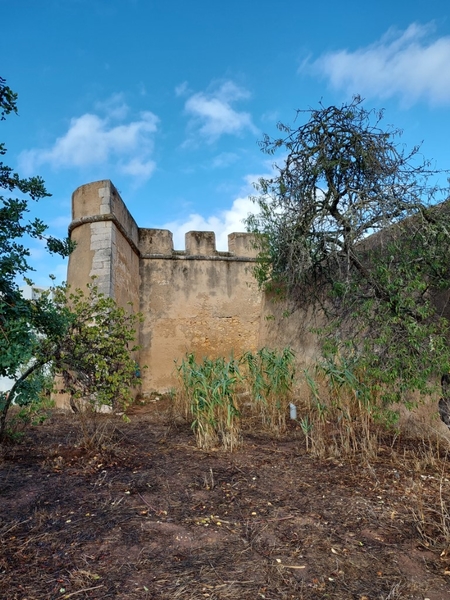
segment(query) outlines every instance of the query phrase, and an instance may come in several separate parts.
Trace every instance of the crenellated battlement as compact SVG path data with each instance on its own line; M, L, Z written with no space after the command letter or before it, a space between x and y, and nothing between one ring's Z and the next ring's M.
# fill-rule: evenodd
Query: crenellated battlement
M228 235L228 251L217 251L216 246L215 233L206 231L190 231L185 234L185 250L174 249L173 240L173 234L169 230L144 228L139 230L139 251L142 258L165 257L169 258L212 259L250 260L255 259L257 253L254 242L254 235L247 233L232 233Z
M214 231L191 231L186 233L184 249L174 249L173 233L164 229L139 228L112 182L105 180L81 186L72 196L72 221L68 231L76 246L69 259L67 280L70 287L84 289L94 275L100 291L116 300L119 305L129 310L131 305L144 316L136 336L140 349L134 355L141 366L142 382L139 392L144 395L174 389L178 384L176 365L190 352L198 359L235 356L264 347L279 348L291 347L297 353L297 360L302 367L316 363L321 350L315 331L326 325L320 312L278 296L275 303L271 294L262 292L254 276L257 254L254 235L242 232L229 234L227 251L217 251ZM447 295L436 295L441 310L448 302ZM379 233L366 243L383 243ZM57 401L64 405L63 395Z
M68 283L75 288L84 288L94 275L99 289L125 307L130 304L145 317L139 332L140 362L150 367L143 372L143 391L167 389L174 385L174 360L179 360L188 351L204 356L215 356L233 353L237 354L257 348L262 308L262 295L254 279L252 272L257 253L254 235L242 232L228 235L228 251L217 251L214 231L191 231L185 234L185 249L174 249L172 232L162 229L139 228L111 181L105 180L83 185L75 191L72 198L72 221L69 228L70 236L77 245L69 260Z
M140 393L144 394L171 389L177 385L176 365L189 352L200 358L207 357L239 356L248 351L254 351L263 346L300 348L305 361L317 351L317 344L311 332L311 316L299 312L294 320L286 317L290 307L283 302L271 303L260 290L253 274L257 254L254 235L244 232L230 233L227 251L217 251L215 232L190 231L186 233L184 248L175 250L172 231L164 229L139 227L111 181L105 180L83 185L72 195L72 221L69 228L70 235L76 246L69 259L67 280L70 287L84 289L94 275L101 292L115 299L120 306L140 312L143 316L138 333L139 351L135 358L143 366Z
M185 258L254 259L257 254L254 235L249 233L242 232L228 234L228 251L217 251L216 246L215 233L208 231L190 231L185 234L185 249L174 249L173 234L168 230L152 228L139 228L113 184L108 180L82 185L74 192L72 200L72 221L68 228L70 234L80 227L88 225L112 222L134 252L141 258L165 257L170 258ZM99 249L102 244L102 231L109 225L97 225L96 239L91 249Z

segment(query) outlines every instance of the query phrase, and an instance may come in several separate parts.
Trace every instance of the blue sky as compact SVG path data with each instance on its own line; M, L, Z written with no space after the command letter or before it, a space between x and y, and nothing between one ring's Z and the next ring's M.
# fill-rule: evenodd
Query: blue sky
M9 149L4 161L24 175L42 175L52 196L32 208L49 225L51 235L65 236L70 219L71 194L79 185L101 179L112 179L140 227L161 227L173 230L176 249L184 249L184 233L190 229L212 230L216 233L218 249L226 249L226 234L244 229L241 221L251 210L252 182L269 172L274 159L261 153L257 143L264 133L275 135L277 122L293 123L297 109L344 103L357 93L366 98L365 107L385 108L385 122L405 130L401 141L410 146L423 141L422 151L439 168L450 168L450 23L448 1L421 0L372 2L323 0L320 4L290 0L169 1L131 0L0 0L2 76L19 95L19 114L0 124L0 138ZM35 284L44 285L50 272L64 280L66 265L60 258L50 259L40 243L32 242L32 260Z

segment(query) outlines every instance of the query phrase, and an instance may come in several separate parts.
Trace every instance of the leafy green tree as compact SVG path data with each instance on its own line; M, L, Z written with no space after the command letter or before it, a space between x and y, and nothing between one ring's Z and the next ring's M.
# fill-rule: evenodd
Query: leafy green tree
M5 303L11 298L16 300L18 291L17 277L25 274L31 270L26 258L30 255L29 249L24 246L23 241L24 236L46 240L48 250L52 253L56 253L66 257L73 247L69 239L61 240L45 235L47 227L39 217L28 221L27 216L29 201L37 201L46 197L50 196L45 187L43 180L39 177L22 178L8 166L0 161L0 190L4 190L0 198L0 292ZM17 96L6 84L4 79L0 77L0 120L4 120L9 113L17 113ZM0 143L0 157L7 153L4 143ZM14 198L15 193L20 196Z
M28 262L30 251L24 244L24 238L45 239L49 252L67 256L73 247L69 239L61 240L46 235L46 226L40 218L28 219L29 202L37 201L49 196L41 177L22 178L0 160L0 350L0 377L26 380L30 362L44 338L50 343L59 330L60 321L55 314L54 306L45 298L33 301L24 298L18 284L19 279L28 274L31 268ZM17 96L0 76L0 120L4 120L10 113L17 113ZM0 394L0 411L7 410L8 402L5 394ZM0 143L0 158L6 154L5 144Z
M42 389L41 384L59 375L64 386L57 391L69 394L71 405L75 412L81 409L81 402L94 412L102 406L113 406L124 408L133 398L133 390L140 382L137 364L133 356L138 349L134 342L136 335L136 325L140 317L118 306L114 300L101 294L93 283L88 285L87 293L77 290L71 293L65 287L56 287L30 304L48 321L37 333L26 319L23 326L32 342L29 346L30 353L28 362L23 367L22 372L18 374L8 395L4 397L4 405L0 417L0 442L4 436L7 412L13 402L24 405L35 401Z
M262 150L271 155L280 150L286 158L280 166L274 165L275 176L259 181L255 200L260 212L247 220L248 229L259 234L260 250L256 273L259 283L267 289L286 293L297 304L321 306L326 325L320 332L325 352L343 352L358 358L359 370L374 381L388 385L392 398L400 398L406 390L425 389L431 374L447 371L450 363L448 313L444 306L450 286L449 257L450 253L449 204L436 202L448 199L448 189L435 184L438 174L421 155L419 145L408 152L398 141L401 131L381 125L383 111L366 111L360 97L355 97L351 103L298 112L298 117L307 117L306 122L294 128L279 123L281 137L273 139L266 136L261 143Z
M79 399L95 410L102 406L114 406L124 408L133 398L132 388L140 384L139 369L133 356L139 347L135 345L136 335L136 326L141 317L118 306L113 299L100 293L95 285L90 283L86 294L79 290L69 294L62 288L58 288L56 300L60 305L60 312L66 314L68 324L65 333L52 353L51 360L53 371L63 379L65 392L69 394L71 406L75 412L79 410Z
M132 387L139 382L133 357L135 328L138 317L117 306L114 300L99 294L93 283L86 294L78 290L72 293L59 287L30 300L23 297L18 285L18 277L27 275L31 269L27 259L30 253L24 242L25 237L45 239L50 252L67 256L74 247L69 239L59 240L45 235L47 227L40 219L28 220L27 216L29 203L49 196L40 177L23 179L9 167L0 162L0 188L4 191L0 199L0 376L11 378L14 382L8 394L0 394L0 442L4 436L7 413L12 403L26 405L36 400L48 380L60 374L74 407L82 397L95 408L100 405L125 404L132 398ZM0 120L17 111L17 96L6 84L4 79L0 77ZM6 153L5 146L0 144L0 156Z

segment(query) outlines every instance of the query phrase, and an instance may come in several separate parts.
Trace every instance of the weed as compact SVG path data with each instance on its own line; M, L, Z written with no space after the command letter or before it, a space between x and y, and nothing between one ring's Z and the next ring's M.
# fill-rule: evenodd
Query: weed
M294 379L294 353L287 348L280 352L263 348L255 354L247 352L238 360L231 358L205 359L198 364L193 354L188 354L177 368L181 385L175 403L175 411L192 420L192 427L195 433L199 447L207 449L220 443L224 449L234 449L241 443L241 413L238 406L238 398L246 397L255 408L263 426L278 435L285 429L286 415L291 398Z
M104 414L95 410L89 405L84 405L75 416L79 429L79 445L88 450L101 450L106 448L111 449L114 444L114 440L117 430L117 426L112 414Z
M379 436L380 432L396 426L398 414L382 405L379 391L376 386L369 386L364 377L364 372L359 369L356 361L352 361L338 356L334 356L316 366L313 372L304 370L305 380L310 392L309 399L305 408L307 416L301 422L302 430L305 435L307 448L319 457L332 456L354 456L361 453L368 458L376 455ZM306 422L308 424L307 432L304 426Z
M283 432L286 427L286 415L291 401L295 375L294 354L290 347L280 351L262 348L255 354L248 352L243 355L240 361L245 373L245 384L260 416L263 425L273 433L277 435Z
M409 502L409 508L412 515L415 525L424 545L428 548L440 551L442 557L446 556L450 554L450 482L443 471L439 479L439 487L437 493L431 493L430 484L437 483L436 478L432 476L421 475L419 479L413 484L413 502Z
M191 426L195 433L198 446L204 449L210 449L220 442L225 449L232 450L240 444L241 438L239 418L240 413L236 405L236 397L241 381L238 363L232 358L228 361L223 358L213 359L204 359L202 363L197 363L193 354L189 354L181 363L178 369L179 376L181 383L181 391L179 395L178 404L187 417L189 412L193 419Z
M54 403L50 396L42 393L36 401L22 406L13 406L13 408L7 422L6 439L12 442L18 442L23 438L25 430L31 425L36 426L44 423L50 416Z

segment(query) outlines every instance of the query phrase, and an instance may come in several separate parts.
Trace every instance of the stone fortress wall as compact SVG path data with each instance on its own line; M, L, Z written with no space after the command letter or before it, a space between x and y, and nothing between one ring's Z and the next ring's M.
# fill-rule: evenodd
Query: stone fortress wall
M85 289L93 275L101 292L112 297L123 307L131 305L133 310L143 314L137 341L141 348L137 361L143 366L141 394L166 391L174 387L177 382L175 365L189 352L198 357L238 356L249 350L254 351L264 346L281 349L289 345L296 353L298 363L308 364L317 354L317 338L310 332L314 317L299 310L291 312L285 302L274 302L259 290L253 272L257 252L254 246L254 236L248 233L233 233L228 236L228 252L216 251L214 233L193 231L186 233L184 250L174 250L172 233L168 230L139 228L111 181L104 180L80 186L74 193L72 199L72 220L68 232L77 245L69 260L67 282L73 288Z
M177 380L175 363L192 351L197 359L234 356L264 347L281 349L288 346L294 350L299 367L314 363L319 353L314 328L323 324L312 309L289 306L287 301L275 301L259 290L253 272L256 256L253 235L246 233L233 233L228 236L228 252L216 251L214 233L193 231L186 233L184 250L174 250L172 232L167 230L139 228L111 181L105 180L83 185L75 191L72 198L72 221L69 227L70 235L77 245L69 260L67 282L73 288L85 289L93 275L101 292L114 298L118 304L144 314L137 340L141 348L136 359L142 367L142 395L167 391L176 386ZM412 420L436 426L436 407L427 403ZM448 294L437 294L435 300L443 314L450 316ZM385 236L390 237L390 229L373 236L370 243L383 244ZM61 395L56 403L66 405ZM405 418L409 422L413 415L409 412Z
M176 385L175 361L179 361L189 352L193 352L197 358L238 355L248 350L256 350L264 345L280 347L298 342L298 328L273 314L274 308L259 289L252 273L256 255L253 235L246 233L233 233L228 236L228 252L216 251L214 233L192 231L186 234L184 251L174 250L172 233L168 230L139 228L114 186L108 179L81 186L74 192L72 200L72 221L69 228L70 235L77 245L69 260L67 281L71 287L84 289L93 275L101 292L112 297L124 308L129 303L145 316L140 328L138 342L140 346L139 364L149 367L142 370L142 394L168 390Z

